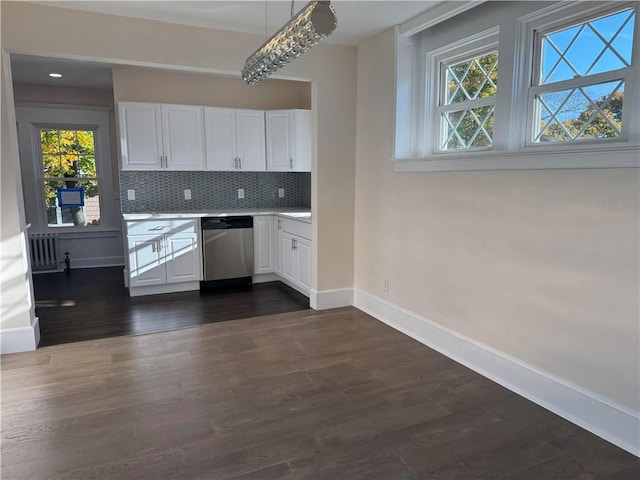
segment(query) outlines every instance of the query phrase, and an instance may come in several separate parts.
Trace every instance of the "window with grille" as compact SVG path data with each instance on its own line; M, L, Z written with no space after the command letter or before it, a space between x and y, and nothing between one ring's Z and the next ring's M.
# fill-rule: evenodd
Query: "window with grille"
M439 111L440 119L440 150L461 150L485 148L493 147L493 136L495 101L497 90L498 64L498 51L494 50L465 60L440 64L442 73Z
M100 203L96 165L95 135L93 130L51 129L41 129L40 134L42 185L44 189L44 197L47 225L51 227L79 227L100 224ZM68 206L60 204L61 194L72 189L82 189L82 204L76 204Z
M603 14L549 31L537 31L535 37L535 49L532 85L529 92L530 117L529 139L531 143L597 141L627 137L625 91L632 73L632 64L635 8L627 8Z

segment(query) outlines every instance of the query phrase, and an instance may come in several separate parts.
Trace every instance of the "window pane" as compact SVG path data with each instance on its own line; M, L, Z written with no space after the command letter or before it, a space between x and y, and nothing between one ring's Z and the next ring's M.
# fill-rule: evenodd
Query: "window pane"
M444 150L449 150L490 147L492 146L493 129L494 121L494 106L486 106L445 113L442 115L444 138L441 147Z
M100 225L100 213L99 194L97 181L93 180L75 179L70 179L66 181L62 181L44 180L45 206L48 226L53 227L66 227L96 225ZM59 207L57 200L57 188L84 188L84 207Z
M624 81L616 81L536 95L535 108L537 115L535 122L537 129L534 133L533 142L577 140L620 137L622 129L622 116L624 97Z
M45 177L57 176L62 177L75 177L82 176L96 178L96 170L94 132L86 130L41 130L41 146L43 162L43 172Z
M447 105L464 101L487 97L495 95L498 72L498 52L492 52L492 53L477 57L470 60L446 67L446 95L445 104Z
M629 67L631 63L635 14L634 9L627 9L619 12L542 36L541 45L541 72L539 84L545 84Z

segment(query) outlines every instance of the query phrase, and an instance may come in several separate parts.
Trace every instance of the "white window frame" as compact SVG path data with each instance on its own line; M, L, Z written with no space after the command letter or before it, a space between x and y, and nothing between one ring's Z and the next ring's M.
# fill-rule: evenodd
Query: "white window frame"
M634 35L638 38L639 20L637 2L560 2L542 7L533 2L511 3L494 18L491 9L476 16L466 15L467 24L456 24L456 15L462 10L478 6L476 2L445 3L430 16L425 14L396 27L395 125L392 166L395 172L606 168L640 168L640 103L640 48L634 48L631 70L625 80L625 113L623 119L624 137L566 142L545 142L533 144L526 141L532 117L529 99L533 72L534 38L536 30L587 20L604 12L621 10L629 5L637 8ZM474 48L473 43L492 29L501 31L498 48L500 63L496 99L493 146L492 150L452 150L438 151L435 147L441 122L436 113L439 90L430 80L435 72L441 73L433 64L457 47ZM445 21L453 22L437 28L435 41L427 30ZM463 31L482 32L462 38Z
M634 37L638 39L639 8L636 2L611 2L605 6L600 5L586 9L583 3L578 9L574 6L566 6L560 17L557 8L550 12L544 10L533 16L528 18L526 22L528 47L527 58L530 59L531 68L528 74L529 82L527 86L526 127L525 136L522 143L524 148L558 148L562 146L577 147L581 145L607 145L629 142L634 116L630 115L631 105L637 105L637 99L632 98L639 87L633 70L637 71L638 55L637 42L633 51L632 66L611 71L545 84L538 84L541 68L540 64L542 37L547 34L633 7L636 15ZM625 108L623 107L622 129L621 136L603 139L578 139L561 141L552 145L533 141L535 126L535 99L538 94L565 90L580 86L588 86L618 80L625 80Z
M101 189L101 182L102 164L104 163L99 156L101 154L99 146L101 133L96 125L45 124L47 125L34 125L36 135L38 144L35 149L34 161L36 162L34 170L39 173L39 178L35 180L40 187L41 208L45 205L44 186L44 181L53 181L64 182L72 179L81 180L95 181L98 187L99 197L102 198ZM96 177L91 177L83 176L66 178L64 177L48 177L43 174L43 160L41 134L42 130L60 130L89 131L93 132L96 169ZM46 207L44 209L42 221L51 231L59 232L74 231L83 231L88 228L93 229L99 227L104 220L104 211L105 207L103 201L99 201L100 219L100 223L96 225L90 224L84 225L62 224L49 225ZM57 216L62 217L62 207L57 206L56 209Z
M446 67L493 52L498 50L499 28L496 27L426 54L426 62L427 70L425 76L426 85L425 90L429 92L425 99L425 111L431 114L431 130L424 140L423 151L428 152L433 155L459 154L463 152L476 152L492 150L494 146L446 150L442 148L442 141L445 135L442 113L449 111L456 111L477 106L493 105L495 112L497 93L489 103L486 99L472 100L444 105L446 94ZM498 73L498 84L500 76Z
M113 187L113 177L110 141L110 109L99 107L85 107L73 105L57 105L22 103L16 103L16 116L18 124L18 135L21 151L21 164L23 180L23 190L34 194L25 197L25 207L27 219L32 225L31 232L36 233L57 233L69 238L74 235L87 237L104 232L112 233L118 230L119 221L117 214L115 199L116 192ZM100 191L100 224L83 226L49 226L45 207L40 134L40 129L94 130L97 181Z

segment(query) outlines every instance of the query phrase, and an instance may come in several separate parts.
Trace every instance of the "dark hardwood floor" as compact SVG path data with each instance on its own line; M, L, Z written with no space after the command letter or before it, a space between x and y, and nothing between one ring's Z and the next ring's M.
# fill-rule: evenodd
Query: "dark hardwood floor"
M258 284L248 287L237 287L199 292L188 292L130 298L124 285L122 267L77 269L66 272L34 275L34 291L36 302L36 315L40 318L41 347L58 344L116 336L150 333L215 322L310 309L308 298L280 282L273 282Z
M509 391L372 318L352 307L319 312L305 311L210 324L149 335L127 336L54 346L2 357L1 475L6 480L75 479L168 479L404 480L485 479L534 480L637 480L640 476L639 459Z

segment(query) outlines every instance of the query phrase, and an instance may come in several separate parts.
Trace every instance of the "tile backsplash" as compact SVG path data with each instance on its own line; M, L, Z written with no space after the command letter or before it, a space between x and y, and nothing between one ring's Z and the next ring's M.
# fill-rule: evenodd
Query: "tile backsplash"
M120 171L120 192L122 213L171 212L203 211L230 208L234 209L245 208L262 208L311 207L311 172L239 172L185 171ZM127 190L135 190L135 200L128 200ZM191 200L184 200L184 192L191 189ZM238 189L244 189L244 199L238 199ZM281 187L286 195L280 199L278 192Z

